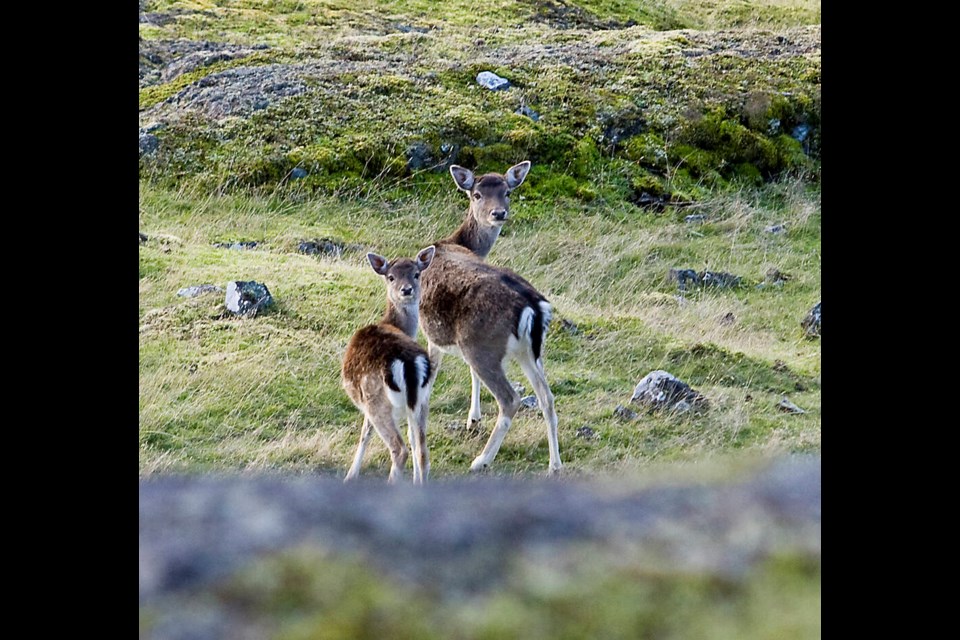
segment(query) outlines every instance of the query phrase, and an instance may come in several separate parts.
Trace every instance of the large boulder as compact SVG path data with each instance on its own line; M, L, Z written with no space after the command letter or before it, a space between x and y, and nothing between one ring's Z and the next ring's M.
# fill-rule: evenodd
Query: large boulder
M661 370L656 370L646 375L637 385L631 398L631 403L647 406L654 410L665 410L677 412L693 411L703 411L709 408L709 403L704 396L668 372Z
M810 311L805 318L801 321L801 325L807 337L821 337L821 302L818 302Z
M228 283L225 303L228 310L239 315L254 316L267 307L273 304L273 298L266 286L255 281L233 281Z

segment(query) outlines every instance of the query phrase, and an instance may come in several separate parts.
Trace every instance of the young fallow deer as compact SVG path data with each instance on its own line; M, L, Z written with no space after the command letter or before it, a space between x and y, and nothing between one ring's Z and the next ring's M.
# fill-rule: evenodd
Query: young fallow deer
M443 352L459 354L469 365L472 379L470 424L480 421L480 381L492 392L499 406L497 422L483 450L471 464L471 471L485 470L492 463L520 405L520 398L506 377L504 366L508 359L515 358L532 385L546 423L551 473L561 471L554 400L545 376L542 353L544 339L552 312L549 302L528 282L513 271L484 262L509 214L509 193L523 182L530 168L530 161L510 167L505 174L489 173L477 178L468 169L455 165L449 169L458 188L470 196L470 206L465 220L453 234L435 244L436 250L431 269L423 275L420 326L427 338L430 358L434 366L432 377L436 376Z
M421 295L421 274L430 266L435 254L435 247L431 246L420 251L414 260L403 258L391 262L379 255L368 252L367 257L375 272L385 277L387 288L387 310L380 323L363 327L350 340L344 358L342 369L343 386L347 394L364 416L360 439L356 455L344 481L350 481L359 475L365 450L373 427L388 448L391 457L390 484L399 481L408 455L397 423L406 418L408 426L408 437L413 456L413 480L415 484L424 484L429 472L429 457L426 442L426 434L429 398L433 380L428 354L415 340L418 323L418 307Z

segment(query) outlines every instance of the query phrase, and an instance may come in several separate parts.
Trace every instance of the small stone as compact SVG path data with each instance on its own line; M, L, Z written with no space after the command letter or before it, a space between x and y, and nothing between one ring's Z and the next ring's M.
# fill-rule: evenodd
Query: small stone
M618 405L614 410L614 415L618 418L623 421L632 421L638 418L638 413L622 405Z
M710 286L718 288L733 288L741 285L742 279L738 276L724 272L716 272L706 270L700 274L700 281L705 286Z
M695 285L700 285L700 277L697 272L691 269L670 269L668 273L668 282L677 282L678 289L683 292L686 288L686 283L691 282Z
M525 116L529 118L534 121L538 121L540 119L540 115L532 109L524 105L514 112L517 114Z
M786 227L785 224L781 223L780 224L770 225L772 226L765 227L764 231L773 234L780 234L786 231Z
M791 136L799 142L803 143L807 138L811 129L809 125L805 124L800 124L795 127L792 131Z
M596 438L596 434L594 430L588 426L582 426L575 431L575 436L587 440L591 440Z
M684 218L684 222L690 224L703 224L707 220L707 216L703 214L691 214L693 215L688 215Z
M228 283L225 302L227 309L238 315L255 316L263 309L273 304L273 298L265 285L254 281L233 281Z
M560 329L566 332L571 335L579 335L581 331L577 325L571 321L565 318L560 320Z
M214 247L233 250L250 250L255 248L259 244L255 241L240 241L236 242L228 242L214 243Z
M421 142L417 142L408 147L405 153L407 160L407 168L412 171L418 171L429 167L433 165L434 161L430 147L425 143Z
M631 398L631 403L647 405L656 410L666 409L681 412L688 411L692 409L703 410L709 408L709 403L705 397L671 374L662 370L657 370L648 374L638 383Z
M184 297L193 298L205 293L214 292L221 292L224 290L216 285L208 284L201 284L182 288L177 291L177 296Z
M807 412L791 402L784 396L777 405L777 407L780 411L792 414L804 414Z
M308 240L301 241L298 246L298 252L309 255L328 255L336 257L341 257L347 247L341 242L327 238L320 239Z
M727 312L720 320L720 324L723 326L731 326L736 323L736 316L731 312Z
M810 311L805 318L801 321L801 325L804 330L807 337L821 337L821 302L818 302Z
M793 277L789 274L782 272L775 268L771 268L766 273L766 282L776 286L781 286Z
M141 232L139 232L139 243L141 244L145 244L148 240L148 239L147 235Z
M304 178L308 175L307 171L300 167L296 167L291 171L290 175L292 179L300 179Z
M537 399L535 395L529 395L521 398L521 406L532 409L538 408L538 403Z
M507 79L503 78L492 72L488 71L481 71L476 78L477 83L486 88L494 91L506 89L510 87L510 83Z
M139 137L139 155L141 156L154 154L158 150L159 144L159 140L155 135L149 134L141 134Z

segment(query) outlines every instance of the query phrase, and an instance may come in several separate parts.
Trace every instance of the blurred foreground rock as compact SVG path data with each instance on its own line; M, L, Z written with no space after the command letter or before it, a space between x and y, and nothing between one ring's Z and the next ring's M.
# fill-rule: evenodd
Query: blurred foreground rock
M335 556L358 558L393 579L429 590L443 600L497 588L515 563L538 558L563 558L566 550L592 545L597 554L675 571L709 572L732 580L766 558L786 552L820 560L821 470L819 457L790 457L730 473L727 480L706 485L699 479L647 482L628 477L587 480L512 479L492 477L440 480L418 489L407 483L391 487L378 478L344 485L338 477L262 477L168 476L139 481L139 601L161 612L166 607L175 616L177 604L260 558L289 549L317 548Z

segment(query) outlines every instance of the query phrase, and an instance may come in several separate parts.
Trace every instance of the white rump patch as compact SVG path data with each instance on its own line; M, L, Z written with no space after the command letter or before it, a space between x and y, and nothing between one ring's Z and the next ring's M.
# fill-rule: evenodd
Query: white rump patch
M552 308L550 304L546 301L540 301L539 306L542 314L543 326L543 332L545 336L547 327L550 322L552 318Z
M395 386L399 388L399 391L395 391L386 385L385 391L392 406L396 409L406 407L406 386L404 378L404 371L403 362L398 359L392 362L391 367L391 375Z
M426 357L422 355L418 355L415 359L414 362L417 375L418 388L422 388L428 376L428 362Z
M529 307L525 307L522 311L518 325L517 335L522 339L529 341L532 331L532 327L534 316L534 310Z

